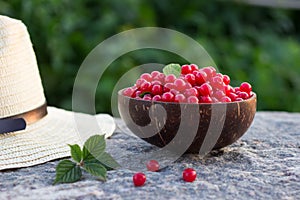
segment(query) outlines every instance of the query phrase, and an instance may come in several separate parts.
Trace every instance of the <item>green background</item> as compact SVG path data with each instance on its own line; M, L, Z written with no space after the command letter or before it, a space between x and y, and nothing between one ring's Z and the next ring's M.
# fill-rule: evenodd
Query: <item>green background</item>
M300 112L300 21L300 12L295 9L284 9L254 6L232 1L197 1L193 0L177 1L167 1L157 0L151 1L125 0L119 1L115 0L27 0L12 0L5 2L0 0L0 14L20 19L27 25L36 53L48 103L60 107L71 109L73 83L80 65L91 50L102 41L122 31L145 26L165 27L179 31L198 41L208 52L214 60L221 72L227 74L231 77L233 86L245 81L250 82L258 96L258 110L279 110ZM101 79L101 87L98 87L96 97L96 112L111 112L111 96L114 85L124 73L135 66L151 62L162 63L178 62L185 65L180 57L164 51L147 49L131 52L119 58L110 65Z

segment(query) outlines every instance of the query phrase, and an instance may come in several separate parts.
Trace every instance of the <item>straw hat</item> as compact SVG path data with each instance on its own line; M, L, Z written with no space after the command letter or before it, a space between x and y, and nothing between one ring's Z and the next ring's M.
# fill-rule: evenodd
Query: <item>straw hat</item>
M106 137L110 136L113 132L115 128L115 124L111 116L104 114L93 116L85 114L75 113L53 107L47 106L39 73L35 55L32 46L26 27L21 21L0 15L0 170L12 168L17 168L35 165L59 158L70 156L70 149L67 144L82 144L83 140L77 129L74 117L76 114L76 121L81 118L86 121L96 119L99 126L102 130L86 127L85 131L85 136L95 134L101 134L106 133Z

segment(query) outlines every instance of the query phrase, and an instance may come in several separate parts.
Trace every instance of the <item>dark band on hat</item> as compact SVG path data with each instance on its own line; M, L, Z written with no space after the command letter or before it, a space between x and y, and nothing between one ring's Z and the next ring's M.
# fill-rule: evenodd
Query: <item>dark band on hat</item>
M18 131L23 130L27 127L25 126L33 123L36 122L41 119L45 116L47 115L47 105L46 101L43 105L37 108L27 112L13 116L8 117L0 119L0 134Z

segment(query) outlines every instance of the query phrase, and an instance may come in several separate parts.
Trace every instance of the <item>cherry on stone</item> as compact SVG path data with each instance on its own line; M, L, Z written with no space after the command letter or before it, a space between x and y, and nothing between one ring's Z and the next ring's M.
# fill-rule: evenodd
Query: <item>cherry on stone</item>
M144 184L146 181L146 177L144 173L139 172L139 173L134 174L133 178L133 182L136 187L138 187L144 185Z
M195 181L195 180L197 176L197 175L196 171L192 168L188 168L184 170L182 176L184 181L188 182L192 182Z
M147 162L146 165L146 166L149 172L150 171L155 172L159 170L159 166L160 167L158 162L155 160L151 160Z

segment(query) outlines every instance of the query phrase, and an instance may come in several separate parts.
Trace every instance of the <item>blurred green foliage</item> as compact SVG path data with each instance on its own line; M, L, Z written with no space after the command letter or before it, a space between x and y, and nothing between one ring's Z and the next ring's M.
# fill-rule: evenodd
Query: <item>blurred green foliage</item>
M286 10L271 8L251 6L231 1L169 1L107 0L12 0L5 2L0 0L0 13L11 17L20 19L27 25L36 53L48 103L60 107L71 109L73 83L77 72L83 60L94 47L107 38L122 31L145 26L154 26L170 28L181 32L193 38L203 45L214 60L221 72L230 75L233 86L245 81L250 82L258 96L258 110L269 110L300 111L300 26L299 22L300 14L298 10ZM180 57L164 51L147 49L132 52L122 56L112 63L100 81L96 97L96 108L98 112L111 112L110 100L113 87L121 76L132 67L150 62L163 63L178 62L184 65L184 61Z

